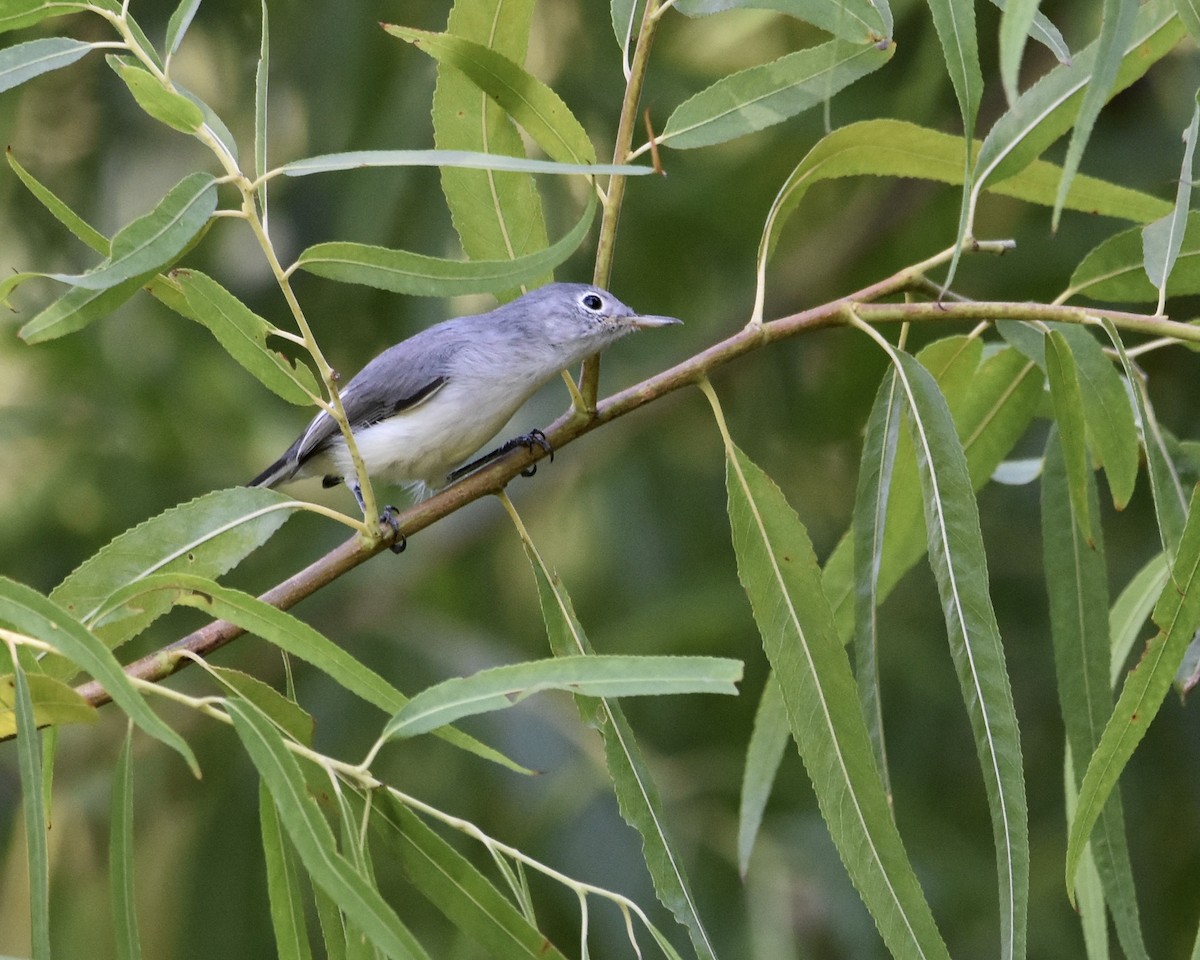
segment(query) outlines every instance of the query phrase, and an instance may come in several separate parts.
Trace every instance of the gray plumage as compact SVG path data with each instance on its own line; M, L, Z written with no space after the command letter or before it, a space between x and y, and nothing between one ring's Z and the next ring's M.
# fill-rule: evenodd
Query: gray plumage
M432 490L446 484L449 473L487 442L537 389L559 372L637 329L681 322L673 318L637 314L605 290L586 284L550 283L489 312L443 321L381 352L346 385L340 396L368 474L388 481L420 484ZM345 479L362 503L347 446L333 418L321 411L281 457L248 485L269 487L304 476L321 475L328 486Z

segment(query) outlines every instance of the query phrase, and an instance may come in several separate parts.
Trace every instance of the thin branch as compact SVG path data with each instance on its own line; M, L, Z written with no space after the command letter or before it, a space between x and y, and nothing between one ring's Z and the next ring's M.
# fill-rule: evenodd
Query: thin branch
M543 431L556 452L585 434L684 387L696 384L717 369L750 352L791 337L832 326L848 324L848 307L865 323L978 322L1008 319L1093 324L1102 316L1124 331L1200 344L1200 327L1145 315L1061 305L997 302L885 303L875 302L919 285L921 273L910 267L847 297L765 323L750 325L674 366L598 402L594 417L585 420L570 409ZM408 538L479 498L501 492L508 483L547 454L537 445L530 449L520 447L460 481L397 515L399 534ZM260 600L286 610L388 547L388 542L354 536L261 596ZM164 679L188 663L188 654L204 657L244 633L243 629L224 621L216 621L129 665L125 671L132 677L153 681ZM90 704L101 705L111 699L99 684L90 681L77 689ZM937 265L936 256L920 266Z

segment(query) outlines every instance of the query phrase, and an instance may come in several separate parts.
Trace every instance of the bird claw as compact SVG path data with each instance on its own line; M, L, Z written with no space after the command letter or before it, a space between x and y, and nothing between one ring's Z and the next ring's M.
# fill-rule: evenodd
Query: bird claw
M548 456L550 461L553 462L554 456L554 449L541 429L535 429L509 442L512 448L523 446L532 451L535 446L540 447ZM528 478L536 474L537 464L533 463L521 472L521 476Z
M393 553L400 554L406 549L407 543L406 537L400 532L398 519L396 515L399 511L394 505L386 505L379 519L381 525L391 529L393 542L389 545Z

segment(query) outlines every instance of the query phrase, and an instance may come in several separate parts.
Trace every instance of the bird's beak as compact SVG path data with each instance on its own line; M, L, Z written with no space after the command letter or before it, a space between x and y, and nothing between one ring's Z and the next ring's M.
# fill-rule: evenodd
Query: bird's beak
M648 328L682 324L681 320L672 317L656 315L637 315L626 318L629 325L636 329L644 329Z

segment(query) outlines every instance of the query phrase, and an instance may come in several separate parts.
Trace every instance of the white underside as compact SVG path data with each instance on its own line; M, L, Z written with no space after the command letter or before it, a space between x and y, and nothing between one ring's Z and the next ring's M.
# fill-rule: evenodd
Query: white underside
M443 487L450 471L465 462L491 439L534 391L537 383L515 393L511 381L494 393L451 382L418 406L355 432L356 443L369 476L396 483L422 483L431 488ZM300 472L308 474L354 477L354 469L344 440L339 436L327 450L309 460Z

